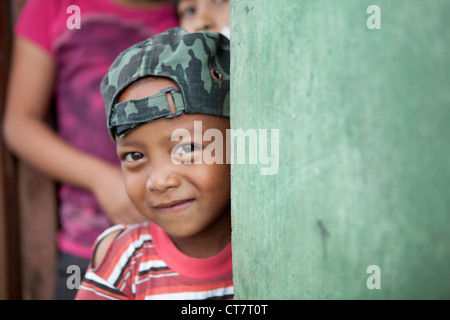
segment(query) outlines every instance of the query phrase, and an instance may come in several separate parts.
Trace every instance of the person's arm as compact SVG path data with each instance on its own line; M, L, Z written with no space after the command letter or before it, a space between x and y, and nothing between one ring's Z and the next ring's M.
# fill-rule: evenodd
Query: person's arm
M51 56L35 44L21 37L17 37L14 42L13 55L7 98L3 132L5 141L11 150L24 160L54 179L89 190L96 196L101 206L114 223L133 223L145 220L131 202L125 192L125 188L120 169L102 160L74 148L65 142L45 121L53 92L56 67L55 62Z

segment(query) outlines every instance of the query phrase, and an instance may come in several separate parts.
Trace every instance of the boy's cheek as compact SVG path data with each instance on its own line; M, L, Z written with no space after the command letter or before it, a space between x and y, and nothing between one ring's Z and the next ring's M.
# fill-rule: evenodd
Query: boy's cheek
M142 196L145 192L146 188L146 184L144 179L141 178L137 175L130 174L125 172L124 175L126 192L131 201L137 206L139 205L138 201L142 198Z
M198 174L200 178L204 181L204 189L226 188L227 183L230 179L230 164L204 164L202 170Z

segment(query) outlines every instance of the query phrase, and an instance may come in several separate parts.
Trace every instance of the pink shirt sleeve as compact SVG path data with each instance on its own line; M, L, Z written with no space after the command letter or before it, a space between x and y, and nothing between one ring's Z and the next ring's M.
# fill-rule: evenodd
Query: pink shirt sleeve
M51 55L52 55L52 41L50 33L51 28L50 24L52 20L49 14L53 11L49 8L55 1L35 0L28 0L25 4L19 16L15 26L14 33L15 35L24 37L38 45Z

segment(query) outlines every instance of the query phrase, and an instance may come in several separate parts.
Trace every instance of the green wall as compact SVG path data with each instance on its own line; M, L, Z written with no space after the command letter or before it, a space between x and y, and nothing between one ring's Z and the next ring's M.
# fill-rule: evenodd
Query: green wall
M259 164L233 164L232 170L233 258L236 299L450 299L450 53L450 0L393 0L231 0L232 39L232 129L279 129L279 145L272 144L273 151L279 150L279 169L276 175L262 175ZM365 12L370 5L378 5L381 10L381 29L369 30L366 23L371 14ZM371 275L370 283L380 283L381 289L369 289L366 282ZM379 273L366 272L370 265L379 266ZM250 142L246 150L236 149L236 155L249 150Z

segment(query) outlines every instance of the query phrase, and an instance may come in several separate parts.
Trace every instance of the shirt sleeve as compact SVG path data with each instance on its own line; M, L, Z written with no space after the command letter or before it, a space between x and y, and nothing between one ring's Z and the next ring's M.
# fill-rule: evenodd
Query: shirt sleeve
M126 254L126 249L130 246L127 241L125 246L119 241L114 240L110 246L101 264L95 268L92 267L92 260L89 266L84 278L77 292L75 300L128 300L131 298L126 293L126 284L124 285L123 275L127 273L129 259L119 259ZM125 225L116 225L105 230L97 239L94 248L96 248L103 238L117 231L124 231Z
M25 4L20 13L14 29L15 36L21 36L31 41L39 46L52 56L52 51L51 26L51 21L55 20L50 17L52 10L51 6L55 3L55 1L41 0L28 0Z

